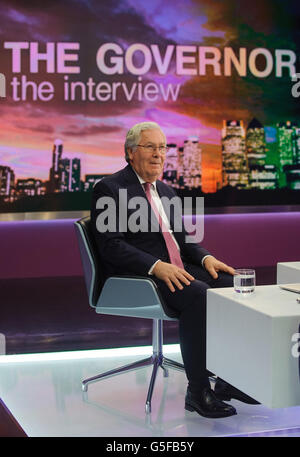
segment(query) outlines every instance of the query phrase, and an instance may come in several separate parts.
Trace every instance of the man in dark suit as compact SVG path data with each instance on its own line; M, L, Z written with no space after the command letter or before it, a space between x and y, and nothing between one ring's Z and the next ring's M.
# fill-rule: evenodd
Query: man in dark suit
M179 320L179 331L181 351L188 381L188 387L185 402L186 409L197 412L206 417L225 417L236 414L236 409L221 400L235 398L250 403L256 402L220 379L216 381L215 391L211 390L206 365L206 292L208 288L232 286L233 268L218 260L197 243L187 242L185 227L180 231L174 231L174 218L167 215L161 197L172 199L175 195L174 190L157 179L162 175L166 151L166 138L158 124L150 122L134 125L127 134L125 145L125 155L128 165L122 170L99 181L94 188L91 215L93 229L100 256L105 266L107 276L122 274L150 275L156 283L167 306L177 312ZM133 229L134 209L133 201L137 202L139 197L146 203L146 214L140 214L143 225L141 230ZM111 224L110 229L103 227L105 220ZM155 230L152 224L153 220L157 222ZM112 210L107 211L110 202Z

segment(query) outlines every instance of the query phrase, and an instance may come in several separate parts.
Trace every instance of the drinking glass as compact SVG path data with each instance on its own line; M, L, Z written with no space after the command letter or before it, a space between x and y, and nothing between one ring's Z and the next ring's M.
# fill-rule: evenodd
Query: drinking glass
M255 270L251 269L237 269L235 270L234 279L234 289L236 293L238 293L242 296L247 296L254 292L255 288Z

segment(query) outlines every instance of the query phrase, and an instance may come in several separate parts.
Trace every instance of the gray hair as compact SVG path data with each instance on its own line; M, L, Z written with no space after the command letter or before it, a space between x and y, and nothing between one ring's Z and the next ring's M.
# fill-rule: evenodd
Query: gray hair
M158 124L154 122L144 122L136 124L127 132L124 148L125 150L125 158L128 163L129 163L128 147L130 149L131 149L135 150L140 140L141 132L145 130L158 129L161 131L165 138L166 141L166 138L164 132L163 132Z

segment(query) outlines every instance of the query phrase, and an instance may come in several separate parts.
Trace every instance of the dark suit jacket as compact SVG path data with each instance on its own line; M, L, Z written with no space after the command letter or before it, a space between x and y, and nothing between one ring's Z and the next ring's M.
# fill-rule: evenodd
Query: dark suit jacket
M150 230L151 211L151 207L149 203L147 208L148 214L144 217L148 218L148 229L146 232L140 231L136 232L119 230L119 213L120 209L119 198L119 189L127 189L127 201L132 198L138 196L146 198L144 190L131 166L129 165L123 169L109 176L104 178L95 185L92 198L91 217L92 226L95 239L101 260L105 268L105 276L108 277L112 275L125 274L130 274L142 276L147 276L148 272L153 264L158 260L169 262L169 258L165 242L161 231L154 232ZM110 197L115 202L116 208L116 231L100 233L97 229L97 219L108 208L96 209L97 202L100 197ZM203 257L210 253L197 243L186 243L185 240L186 231L173 233L180 247L181 256L183 261L200 265ZM164 196L170 198L176 196L174 190L162 182L157 180L156 185L160 197ZM127 209L127 220L136 209ZM174 229L174 221L171 216L170 224L173 231ZM124 208L125 202L120 204Z

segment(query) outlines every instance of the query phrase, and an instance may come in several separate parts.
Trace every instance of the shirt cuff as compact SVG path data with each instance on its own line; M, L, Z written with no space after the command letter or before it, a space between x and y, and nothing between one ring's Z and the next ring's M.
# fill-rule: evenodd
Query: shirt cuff
M148 275L152 275L152 272L155 266L160 260L157 260L152 266L148 272Z
M206 255L202 258L201 263L203 268L205 268L204 265L204 260L208 257L212 255Z

